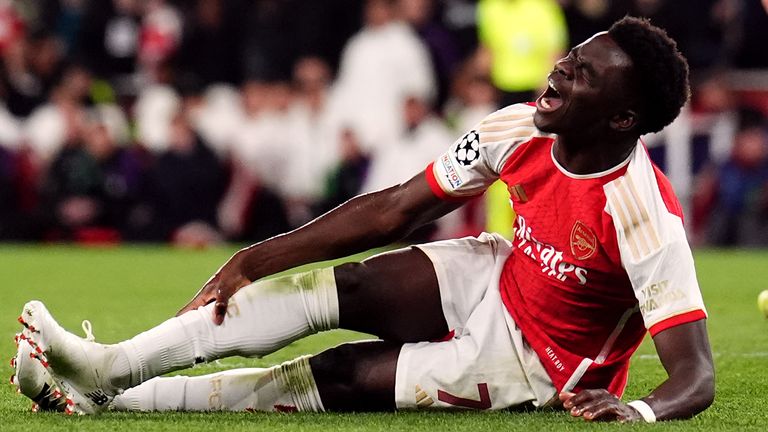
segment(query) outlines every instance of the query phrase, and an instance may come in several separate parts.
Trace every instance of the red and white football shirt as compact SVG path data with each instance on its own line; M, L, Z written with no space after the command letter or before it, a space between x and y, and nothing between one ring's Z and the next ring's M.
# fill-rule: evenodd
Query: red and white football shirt
M499 282L503 301L528 342L536 352L558 391L603 387L620 397L625 387L630 357L642 340L647 329L653 335L670 327L707 318L695 273L692 255L684 232L681 208L667 179L650 160L643 145L639 143L628 159L610 170L590 175L571 175L552 156L556 136L539 131L533 124L534 106L520 104L507 107L490 115L427 168L427 179L435 195L448 200L463 199L481 194L494 180L501 179L508 187L511 204L516 211L514 249L507 261Z

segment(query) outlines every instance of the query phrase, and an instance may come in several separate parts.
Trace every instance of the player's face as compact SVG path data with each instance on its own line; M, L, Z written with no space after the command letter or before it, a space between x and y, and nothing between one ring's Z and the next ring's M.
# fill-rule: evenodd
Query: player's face
M607 33L599 33L571 50L567 57L559 60L548 77L548 88L536 101L535 125L542 131L561 134L578 134L585 131L608 127L610 119L620 112L629 108L631 99L627 84L632 65L631 59L624 53Z

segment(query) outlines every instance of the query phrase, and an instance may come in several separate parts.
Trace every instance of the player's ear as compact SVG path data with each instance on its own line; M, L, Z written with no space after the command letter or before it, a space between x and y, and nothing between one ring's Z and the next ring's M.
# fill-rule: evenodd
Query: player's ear
M627 109L613 116L610 121L610 127L615 130L619 132L624 132L631 131L637 124L637 115L635 111L630 109Z

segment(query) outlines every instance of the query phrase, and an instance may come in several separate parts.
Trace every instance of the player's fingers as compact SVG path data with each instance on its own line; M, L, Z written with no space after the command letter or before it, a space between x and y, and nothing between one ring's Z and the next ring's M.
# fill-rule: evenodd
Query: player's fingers
M585 420L592 421L607 421L616 419L618 414L616 405L607 402L585 409L582 416L583 416Z
M601 399L610 396L610 393L604 390L600 389L587 389L579 392L575 395L569 399L571 406L582 406L591 401Z
M224 293L221 289L217 289L216 296L213 312L214 316L213 315L214 324L218 325L222 324L227 310L228 304L228 300L229 296Z
M576 394L572 392L568 392L564 391L560 392L558 396L560 401L566 409L567 408L571 408L573 403L569 402Z
M187 312L198 308L204 306L212 301L214 298L211 294L212 284L213 280L211 278L200 290L193 299L189 301L186 305L179 310L176 315L177 317Z

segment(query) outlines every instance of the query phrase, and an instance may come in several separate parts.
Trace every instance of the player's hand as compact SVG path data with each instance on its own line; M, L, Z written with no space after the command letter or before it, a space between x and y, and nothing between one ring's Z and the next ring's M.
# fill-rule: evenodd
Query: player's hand
M240 250L232 256L202 287L191 301L180 310L175 316L178 316L202 306L215 302L213 310L213 320L215 324L220 325L223 321L226 315L229 298L241 288L246 285L253 282L243 275L242 266L243 254Z
M603 389L591 389L589 390L584 390L578 393L566 392L560 392L559 397L565 409L569 410L570 414L575 417L581 417L588 421L610 421L629 422L642 420L640 413L632 407L627 405L622 402L614 395Z

